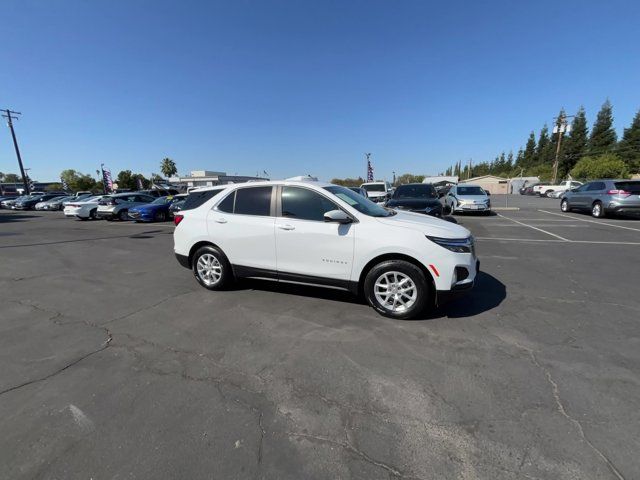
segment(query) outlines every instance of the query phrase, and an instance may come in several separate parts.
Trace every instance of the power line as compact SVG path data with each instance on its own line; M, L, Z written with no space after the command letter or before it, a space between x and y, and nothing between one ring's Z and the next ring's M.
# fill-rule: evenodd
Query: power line
M11 132L12 137L15 150L18 161L21 174L26 194L29 195L30 193L30 189L28 180L26 176L18 145L17 140L13 126L13 120L19 118L14 115L21 115L20 112L13 111L9 109L0 109L0 111L5 112L1 116L7 119L7 124Z

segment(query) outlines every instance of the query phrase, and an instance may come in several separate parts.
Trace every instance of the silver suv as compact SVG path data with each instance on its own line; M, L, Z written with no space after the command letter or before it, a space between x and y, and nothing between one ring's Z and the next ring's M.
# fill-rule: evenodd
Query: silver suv
M130 208L149 203L155 200L156 198L149 195L137 193L133 192L134 193L124 193L105 196L99 201L96 216L99 218L104 218L108 220L119 219L123 221L128 219L128 211Z
M561 211L566 212L574 210L586 210L591 212L592 216L600 219L608 214L640 214L640 180L616 180L604 179L589 182L577 188L565 192L561 200Z

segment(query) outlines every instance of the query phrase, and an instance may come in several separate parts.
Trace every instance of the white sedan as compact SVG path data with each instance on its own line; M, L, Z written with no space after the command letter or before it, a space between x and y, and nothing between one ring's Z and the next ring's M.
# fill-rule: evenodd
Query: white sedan
M103 196L102 195L98 195L79 202L65 202L64 213L66 217L76 217L81 220L94 219L96 218L96 212L98 207L98 203Z

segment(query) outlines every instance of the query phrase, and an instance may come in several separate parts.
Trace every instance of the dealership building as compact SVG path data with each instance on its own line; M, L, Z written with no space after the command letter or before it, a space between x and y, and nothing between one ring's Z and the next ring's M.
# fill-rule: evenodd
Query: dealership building
M176 176L168 179L169 183L176 186L191 187L198 187L213 186L232 183L240 183L249 181L268 180L268 178L255 176L250 176L228 175L224 172L201 170L191 171L189 176Z

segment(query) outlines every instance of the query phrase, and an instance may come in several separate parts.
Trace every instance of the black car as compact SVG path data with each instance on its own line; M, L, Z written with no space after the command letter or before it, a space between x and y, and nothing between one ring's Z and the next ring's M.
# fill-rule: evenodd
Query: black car
M392 196L385 205L390 208L426 214L442 218L443 208L435 188L430 184L407 184L397 187Z

